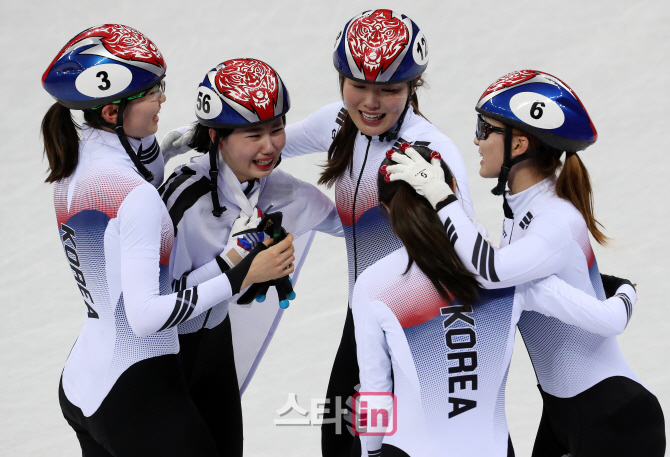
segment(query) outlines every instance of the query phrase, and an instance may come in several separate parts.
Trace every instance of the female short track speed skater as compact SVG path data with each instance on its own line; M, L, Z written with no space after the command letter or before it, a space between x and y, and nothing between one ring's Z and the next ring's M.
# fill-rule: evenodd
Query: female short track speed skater
M325 106L303 121L287 127L287 144L284 150L285 158L328 150L328 161L320 179L320 184L335 185L336 204L344 229L349 265L349 301L357 277L370 265L401 246L400 240L394 236L389 224L379 213L376 182L379 166L389 148L396 148L404 142L427 146L440 152L456 177L463 207L467 214L475 216L470 200L465 166L455 144L420 114L416 91L423 83L422 75L428 64L428 48L425 35L409 17L386 9L365 11L348 21L337 37L333 57L334 65L338 72L342 101ZM354 394L358 379L353 319L349 308L342 337L333 367L326 396L330 404L322 428L322 451L324 456L350 455L353 437L335 418L337 401L343 405Z
M616 335L625 329L629 316L629 306L635 303L635 291L631 285L623 283L615 293L622 294L603 302L553 276L514 287L488 291L479 288L475 276L463 266L450 242L455 233L446 233L435 210L404 181L385 182L385 167L394 163L387 159L383 163L378 182L380 203L389 211L392 229L403 243L402 247L369 267L359 278L354 289L352 308L354 318L361 384L360 394L356 397L355 424L358 430L377 434L361 436L363 456L462 457L505 457L513 454L508 446L508 431L505 415L505 386L514 343L516 324L522 311L534 311L606 336ZM417 146L409 149L442 168L442 182L452 183L453 177L439 155L426 148ZM377 427L360 429L361 410L367 411L367 426L374 424L374 410L385 412L396 422L384 424L377 416ZM386 436L381 432L394 431Z
M162 162L153 173L144 165L162 161L154 136L164 96L166 62L155 44L137 30L118 24L107 24L82 31L65 45L44 73L42 85L56 100L43 119L42 130L50 174L45 181L54 183L54 198L59 234L68 262L86 307L86 322L68 358L62 374L59 395L63 415L76 432L84 456L219 456L213 439L189 395L177 353L179 348L176 325L203 313L251 283L276 278L291 270L290 240L269 249L258 248L234 268L198 286L171 293L168 266L173 240L173 225L155 187L151 183L162 170ZM80 131L72 119L71 109L83 110L85 122Z
M204 154L177 168L159 191L175 226L175 238L171 262L175 289L188 288L228 270L240 261L262 238L263 233L232 236L238 232L258 227L262 217L260 208L283 213L283 226L296 240L295 265L302 264L308 248L300 237L311 243L311 229L342 236L341 224L333 202L316 188L277 169L285 142L285 116L290 107L289 93L277 72L266 63L256 59L241 58L226 60L208 72L196 92L195 108L198 124L172 132L163 143L166 152L191 147ZM233 301L219 304L196 318L179 324L180 355L193 400L214 437L221 456L241 456L243 447L241 396L264 349L255 343L269 343L268 334L260 330L267 321L271 324L268 333L273 333L283 310L269 297L264 303L253 303L250 308L240 309ZM241 325L233 319L237 316L243 322L254 321L254 328L247 332L238 331L239 339L233 340L231 328ZM247 360L239 360L237 370L233 342ZM265 319L259 322L259 311Z
M477 276L484 288L491 289L516 285L553 274L594 297L604 298L598 267L589 239L589 232L600 244L606 241L593 214L592 193L587 171L576 152L596 142L597 133L589 116L576 94L561 80L544 72L525 70L508 74L487 88L477 104L476 143L482 156L480 176L499 179L493 194L504 194L505 217L500 250L491 248L477 231L445 186L434 177L435 168L423 159L394 153L393 160L401 164L388 167L391 180L405 179L438 210L440 218L453 237L455 249L461 259ZM543 412L533 451L534 457L593 456L663 455L665 447L664 419L659 402L641 383L625 361L615 338L597 335L534 312L523 312L518 325L534 366L543 402ZM563 151L567 157L561 162Z

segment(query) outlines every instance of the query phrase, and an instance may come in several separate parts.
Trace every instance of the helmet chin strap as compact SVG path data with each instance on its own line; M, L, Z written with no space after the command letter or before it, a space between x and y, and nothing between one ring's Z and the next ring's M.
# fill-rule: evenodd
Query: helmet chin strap
M210 189L213 206L212 214L216 217L220 217L223 212L227 210L227 208L221 206L218 197L217 183L218 173L217 161L218 147L221 137L220 130L216 129L215 141L210 142L209 152L210 166L209 174L210 176Z
M513 133L513 128L510 126L505 126L504 147L504 159L498 179L498 184L491 191L493 195L499 196L504 194L511 169L514 165L523 161L539 156L543 151L542 149L538 149L526 152L514 158L511 157L511 148Z
M409 81L409 94L406 101L404 108L394 129L386 132L380 135L379 136L380 141L388 141L388 142L396 140L402 127L405 117L411 102L411 98L414 92L414 88L413 81Z
M154 177L153 173L146 168L132 148L123 127L123 113L129 100L125 99L120 101L117 117L117 121L114 130L118 137L123 147L139 172L141 173L145 180L149 182L153 181Z

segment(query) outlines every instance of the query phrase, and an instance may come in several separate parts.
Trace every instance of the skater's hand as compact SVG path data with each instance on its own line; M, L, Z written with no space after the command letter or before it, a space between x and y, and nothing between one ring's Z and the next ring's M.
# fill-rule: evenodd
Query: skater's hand
M293 241L293 236L289 233L283 241L273 246L273 239L267 239L262 243L269 248L264 250L256 255L242 284L242 289L254 283L261 283L287 275L294 271L293 261L295 261Z
M161 144L161 151L163 155L165 163L166 163L172 158L190 151L191 149L188 145L191 141L193 137L194 125L190 123L190 125L181 127L170 132L165 136Z
M601 274L601 278L606 297L606 298L610 298L618 293L620 288L624 285L629 285L635 290L636 284L631 283L628 279L618 277L610 275Z
M243 258L246 254L239 250L243 250L250 253L260 241L261 243L265 238L265 234L261 232L241 234L235 237L235 234L244 231L257 228L262 219L262 211L256 206L252 211L252 215L249 216L242 212L231 228L230 237L228 243L236 246L238 251Z
M387 152L387 158L397 163L394 165L390 165L381 167L380 172L385 175L385 181L390 182L399 180L403 180L412 186L418 194L424 196L434 208L441 201L453 194L450 188L445 181L444 172L441 167L441 157L439 153L435 151L431 154L431 163L427 162L422 156L407 143L403 143L400 148L400 153L391 150Z

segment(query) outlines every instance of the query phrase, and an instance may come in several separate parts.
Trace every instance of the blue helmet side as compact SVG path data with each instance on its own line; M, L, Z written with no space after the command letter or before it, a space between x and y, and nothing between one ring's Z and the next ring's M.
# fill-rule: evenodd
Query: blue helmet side
M378 9L364 12L352 18L338 34L333 55L333 63L338 72L346 77L360 82L384 84L405 82L417 78L428 66L428 49L425 35L409 17L387 9Z
M287 89L276 71L266 63L256 59L243 58L227 60L209 71L196 91L195 112L200 123L211 128L234 128L245 127L269 121L285 115L290 110L290 98Z
M476 111L534 136L547 145L561 151L577 151L585 149L597 140L597 132L585 108L573 90L559 79L549 74L532 70L521 70L504 76L495 82L484 92L476 106Z
M144 35L136 30L120 24L107 24L90 28L78 34L63 47L43 74L42 83L46 91L61 104L70 109L89 109L136 95L153 87L164 78L166 69L165 60L155 44Z

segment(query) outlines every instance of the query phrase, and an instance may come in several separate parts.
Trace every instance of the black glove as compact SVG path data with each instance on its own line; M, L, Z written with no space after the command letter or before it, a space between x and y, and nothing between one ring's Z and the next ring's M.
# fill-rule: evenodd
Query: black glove
M635 286L629 280L611 275L601 274L601 278L605 292L606 298L610 298L615 295L618 288L625 284L629 285L635 289Z
M224 272L227 275L230 282L233 294L239 293L242 284L256 255L267 248L264 243L258 243L255 248L234 267Z
M280 306L283 310L289 306L288 301L295 298L290 278L289 275L259 284L252 284L249 288L236 302L242 305L251 303L255 299L259 302L264 301L269 287L275 286L277 290ZM263 232L273 239L275 244L284 240L288 234L282 226L283 213L279 212L265 214L257 229L248 230L240 233L248 233L255 230L256 231ZM235 233L233 236L240 235Z

